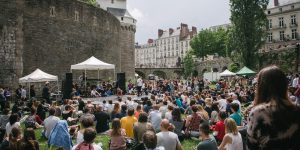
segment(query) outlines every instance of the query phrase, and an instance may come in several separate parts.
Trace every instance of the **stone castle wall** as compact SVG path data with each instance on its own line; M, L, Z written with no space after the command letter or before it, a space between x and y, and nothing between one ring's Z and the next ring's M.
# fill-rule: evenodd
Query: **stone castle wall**
M134 45L135 41L134 42L135 36L135 30L136 32L135 26L131 25L122 24L121 27L121 35L123 36L120 36L121 51L120 55L121 59L121 68L120 72L125 72L125 76L127 80L130 79L134 79L135 69L135 63L134 59L135 55L135 49ZM134 44L129 44L129 43L133 43Z
M60 80L65 78L65 73L70 71L70 66L80 62L92 56L94 56L106 62L111 63L116 65L116 72L126 72L126 76L134 76L134 30L127 28L127 30L121 29L121 25L117 18L102 9L91 6L75 0L0 0L0 44L0 85L9 85L18 83L18 78L28 74L38 68L51 74L58 75ZM105 71L101 73L100 78L104 76L113 76L113 71ZM130 57L124 57L126 59L122 60L122 55L130 55ZM132 54L132 59L127 59L131 57Z

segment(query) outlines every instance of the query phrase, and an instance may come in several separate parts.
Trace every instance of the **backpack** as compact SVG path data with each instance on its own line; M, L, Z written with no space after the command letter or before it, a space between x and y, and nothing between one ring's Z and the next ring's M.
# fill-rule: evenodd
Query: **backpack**
M36 128L35 123L36 123L35 116L28 116L25 120L24 124L25 122L25 127L28 128L34 128L35 129Z

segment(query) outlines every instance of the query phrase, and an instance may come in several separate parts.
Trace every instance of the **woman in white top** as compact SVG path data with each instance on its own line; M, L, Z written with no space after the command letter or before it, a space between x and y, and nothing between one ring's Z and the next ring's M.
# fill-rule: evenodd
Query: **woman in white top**
M241 135L238 131L237 126L235 122L232 118L227 118L225 121L225 133L226 133L224 137L222 142L218 148L220 150L243 150L243 144Z
M15 127L20 129L21 127L20 122L18 122L19 117L18 114L12 114L11 116L10 114L9 121L6 125L6 132L7 138L11 132L12 128L13 128Z
M84 140L84 133L85 129L90 128L88 127L92 127L94 126L94 122L92 117L90 117L86 116L88 117L83 117L80 123L81 123L81 128L77 133L76 144L79 144L83 142Z

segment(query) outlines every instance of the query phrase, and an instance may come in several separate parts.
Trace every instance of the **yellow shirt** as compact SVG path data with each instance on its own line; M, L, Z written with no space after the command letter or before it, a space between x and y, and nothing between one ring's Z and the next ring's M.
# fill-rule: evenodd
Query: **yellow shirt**
M124 117L120 120L121 124L121 128L125 129L127 137L133 138L134 137L133 128L135 122L137 122L137 119L133 116L126 116L128 117Z

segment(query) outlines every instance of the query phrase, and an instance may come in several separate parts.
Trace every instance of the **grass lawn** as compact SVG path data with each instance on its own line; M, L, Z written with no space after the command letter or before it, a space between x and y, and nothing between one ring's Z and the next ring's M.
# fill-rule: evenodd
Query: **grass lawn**
M36 130L35 134L36 132L36 137L38 140L40 146L40 150L47 150L48 148L47 144L47 140L46 139L41 137L41 132L42 134L43 129L36 129L35 132ZM109 138L108 136L104 135L97 135L96 140L95 138L95 143L97 143L101 142L103 144L102 148L104 149L102 150L109 150L108 146ZM189 139L191 140L186 140L181 143L183 145L183 149L186 150L194 150L194 148L198 143L198 141L193 140ZM77 142L76 141L74 138L73 143Z

